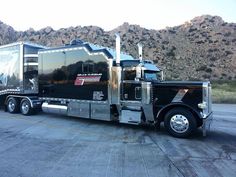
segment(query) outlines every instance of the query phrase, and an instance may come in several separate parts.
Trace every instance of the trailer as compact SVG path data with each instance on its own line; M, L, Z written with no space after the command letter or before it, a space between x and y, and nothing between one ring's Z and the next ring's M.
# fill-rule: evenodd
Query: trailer
M41 46L23 43L16 45L10 45L17 47L9 54L11 60L7 59L0 51L0 60L2 68L0 68L0 98L6 109L11 113L15 113L19 111L24 115L29 115L37 109L42 109L43 112L60 114L88 119L94 119L106 121L114 121L122 123L139 125L144 124L159 126L161 122L164 122L165 127L170 134L176 137L187 137L193 133L198 127L202 127L203 134L206 135L206 131L209 127L212 119L211 96L211 86L210 82L163 81L163 71L150 60L146 60L142 58L142 46L138 44L139 54L139 58L137 59L127 54L120 52L120 38L117 34L116 41L116 50L96 45L78 40L74 40L68 45L56 48L48 48ZM31 48L30 52L27 52L27 47ZM0 49L7 49L6 45Z
M25 102L30 102L32 107L37 108L35 107L40 107L40 103L34 100L38 100L38 50L46 47L43 46L26 42L17 42L12 44L6 45L0 47L0 101L1 105L7 105L7 110L11 113L15 113L19 111L25 104Z

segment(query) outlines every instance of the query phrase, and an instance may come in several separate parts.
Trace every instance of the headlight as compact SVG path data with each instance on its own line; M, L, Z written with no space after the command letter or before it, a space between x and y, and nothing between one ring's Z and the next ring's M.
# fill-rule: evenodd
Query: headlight
M201 103L199 103L198 106L200 109L206 109L207 107L207 103L205 102Z

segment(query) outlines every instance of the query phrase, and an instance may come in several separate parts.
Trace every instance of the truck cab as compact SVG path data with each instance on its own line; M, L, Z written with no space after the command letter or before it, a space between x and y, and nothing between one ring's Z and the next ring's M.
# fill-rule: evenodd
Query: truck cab
M205 135L212 118L211 97L211 85L208 81L204 82L188 81L163 81L163 72L152 62L148 60L139 60L137 59L134 61L125 60L120 62L121 71L120 90L120 103L118 107L120 108L120 117L119 119L121 123L138 124L152 124L158 127L162 121L166 128L171 135L178 137L186 137L193 133L198 127L202 127L203 133Z
M136 124L151 124L159 127L161 122L164 122L164 126L170 134L176 137L189 137L197 128L202 127L203 135L206 135L206 130L209 129L210 123L212 119L211 96L211 84L207 81L203 82L189 81L163 81L163 71L151 61L142 59L142 49L139 44L139 59L131 60L122 60L117 62L114 68L115 72L118 73L120 69L120 87L114 89L120 90L120 100L118 100L116 105L119 110L119 120L121 123Z

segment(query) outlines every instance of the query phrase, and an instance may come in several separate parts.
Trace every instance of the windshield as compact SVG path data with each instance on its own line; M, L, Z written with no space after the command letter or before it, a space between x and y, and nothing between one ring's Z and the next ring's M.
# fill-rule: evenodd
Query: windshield
M160 76L159 72L147 71L145 71L144 74L144 79L150 81L156 80L160 80Z

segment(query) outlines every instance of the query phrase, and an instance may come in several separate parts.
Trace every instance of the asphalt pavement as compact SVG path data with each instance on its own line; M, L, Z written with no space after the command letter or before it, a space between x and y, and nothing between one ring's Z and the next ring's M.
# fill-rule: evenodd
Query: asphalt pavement
M19 114L9 114L0 109L0 177L158 177L165 176L169 177L182 176L184 177L197 176L231 177L236 176L236 105L218 104L213 105L214 113L214 117L210 132L207 137L203 137L199 129L190 139L180 139L172 137L165 131L163 125L158 132L153 127L129 125L99 121L90 120L40 113L40 114L27 117Z

